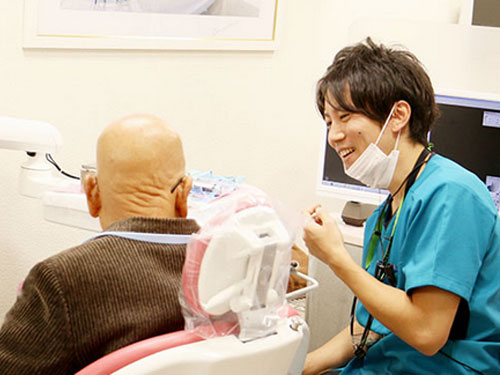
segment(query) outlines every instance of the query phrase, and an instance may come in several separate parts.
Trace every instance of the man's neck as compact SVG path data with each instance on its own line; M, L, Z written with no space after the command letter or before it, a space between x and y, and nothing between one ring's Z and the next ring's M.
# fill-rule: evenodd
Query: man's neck
M403 199L406 186L406 180L408 176L414 168L419 156L424 148L423 144L417 143L413 143L401 148L400 154L394 177L389 188L390 191L393 196L393 204L392 202L393 210L398 207L402 199ZM422 166L417 174L417 178L425 166Z
M105 229L111 225L121 220L132 217L139 217L160 218L165 219L178 217L174 208L173 205L165 205L161 207L144 205L126 204L127 205L122 205L118 208L107 210L103 209L100 214L99 218L100 218L101 227Z

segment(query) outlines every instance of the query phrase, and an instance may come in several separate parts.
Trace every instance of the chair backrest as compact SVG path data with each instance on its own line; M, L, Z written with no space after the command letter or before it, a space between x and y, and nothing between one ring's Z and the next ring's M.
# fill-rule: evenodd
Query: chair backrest
M293 317L281 321L274 334L267 337L244 343L234 335L217 337L161 351L137 361L113 373L113 375L197 375L201 374L206 375L298 375L302 373L303 365L308 346L308 329L302 319L296 316L296 321Z
M119 349L109 354L90 364L80 371L75 375L108 375L112 374L128 365L153 354L161 351L177 347L177 346L190 344L204 340L199 336L183 330L162 335L143 340Z
M294 309L288 307L284 312L289 317L281 321L277 328L276 333L267 337L244 343L234 335L223 336L206 339L184 330L158 336L135 343L120 349L101 358L79 371L76 375L163 375L167 374L178 375L232 375L236 373L240 375L301 375L303 365L309 342L309 329Z
M234 195L220 202L223 208L216 211L220 213L207 222L188 246L184 268L181 304L183 308L186 322L186 330L159 336L130 345L104 357L81 370L77 375L140 375L173 374L177 375L218 374L300 375L308 347L309 335L308 327L297 312L284 303L290 260L292 238L268 200L252 191L244 191L240 196Z

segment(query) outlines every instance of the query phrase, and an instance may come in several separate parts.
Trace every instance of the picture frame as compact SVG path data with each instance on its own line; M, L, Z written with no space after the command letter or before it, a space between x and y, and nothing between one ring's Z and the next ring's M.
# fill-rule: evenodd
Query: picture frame
M25 0L23 49L47 48L66 49L133 49L156 50L274 50L277 45L278 0Z

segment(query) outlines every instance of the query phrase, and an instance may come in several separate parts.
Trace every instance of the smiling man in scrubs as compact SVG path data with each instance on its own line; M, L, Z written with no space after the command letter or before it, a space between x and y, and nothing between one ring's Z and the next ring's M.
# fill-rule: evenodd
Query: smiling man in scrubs
M424 375L439 374L500 374L500 222L497 211L485 186L477 177L457 164L427 150L427 135L438 114L431 82L423 67L414 55L404 50L391 49L368 41L342 49L317 85L317 105L329 129L328 142L342 159L346 173L371 187L388 189L391 193L387 201L376 210L366 223L362 264L358 265L346 251L342 236L334 220L318 205L306 212L310 219L304 230L304 239L311 253L327 264L355 295L351 324L323 346L308 355L303 375L319 374L327 369L343 367L340 374L406 374Z

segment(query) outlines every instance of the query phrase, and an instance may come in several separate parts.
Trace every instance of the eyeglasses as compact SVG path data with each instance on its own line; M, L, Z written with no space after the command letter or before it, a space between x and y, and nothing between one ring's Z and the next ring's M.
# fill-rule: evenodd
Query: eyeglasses
M172 188L171 187L170 193L174 193L174 192L176 189L182 182L185 177L186 176L182 176L175 184Z

